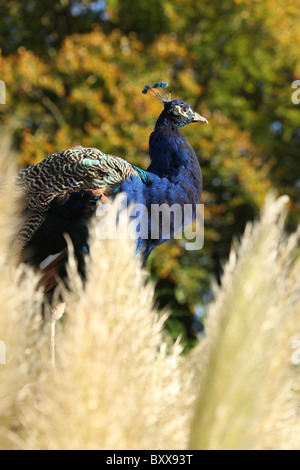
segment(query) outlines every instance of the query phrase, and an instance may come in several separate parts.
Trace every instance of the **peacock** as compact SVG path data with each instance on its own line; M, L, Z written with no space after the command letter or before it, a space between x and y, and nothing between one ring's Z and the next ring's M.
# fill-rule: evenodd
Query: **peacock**
M20 171L17 176L17 181L23 195L24 205L22 224L16 237L21 250L22 261L31 265L41 274L41 282L45 293L53 292L58 280L66 276L66 265L68 257L66 233L72 241L80 273L84 276L86 254L89 250L89 226L99 204L114 200L119 193L126 194L126 205L139 204L148 209L153 205L167 204L169 206L176 204L183 208L185 204L190 204L192 208L191 218L195 217L196 207L200 201L202 190L202 176L198 159L193 149L186 138L179 130L186 125L195 122L208 122L205 118L194 111L190 105L185 102L172 98L167 82L158 82L152 86L146 85L141 93L148 94L163 105L163 109L150 136L149 143L150 166L144 170L118 157L106 154L95 148L84 148L79 146L55 153L47 157L41 162ZM153 249L165 241L164 231L159 230L156 237L151 236L151 212L149 220L148 236L136 238L136 250L144 265ZM175 231L182 230L186 222L182 219L178 224L171 218L170 237Z

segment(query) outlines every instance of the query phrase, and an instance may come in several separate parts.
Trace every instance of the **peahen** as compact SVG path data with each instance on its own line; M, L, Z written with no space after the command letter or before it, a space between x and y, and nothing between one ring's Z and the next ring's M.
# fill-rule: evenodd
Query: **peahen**
M32 264L41 274L41 281L45 292L51 291L57 283L58 278L64 278L67 258L67 246L65 233L71 238L81 274L84 275L84 264L85 254L88 250L88 234L89 221L93 215L100 200L104 202L120 193L126 193L127 204L138 203L150 210L151 205L165 203L169 206L176 204L183 208L185 204L191 204L193 218L202 193L202 179L200 166L194 151L179 129L192 122L208 122L205 118L196 113L186 102L171 99L171 93L164 90L169 85L165 82L158 82L152 86L146 85L142 92L149 95L163 104L164 108L157 121L149 142L150 165L146 171L120 158L105 154L94 148L75 147L49 156L39 163L19 172L18 182L25 196L24 222L17 236L21 249L23 261ZM151 220L149 220L149 237L137 238L137 249L144 264L151 251L166 240L160 229L157 237L151 238ZM182 229L185 221L181 220L178 228L171 217L171 237L175 230Z

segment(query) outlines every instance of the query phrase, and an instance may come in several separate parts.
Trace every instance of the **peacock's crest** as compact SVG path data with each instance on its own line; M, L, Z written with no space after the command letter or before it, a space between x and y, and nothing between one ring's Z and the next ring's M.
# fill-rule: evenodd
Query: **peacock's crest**
M171 90L165 91L164 89L168 88L168 82L156 82L151 88L151 85L147 84L142 91L143 94L147 94L153 98L155 100L164 104L165 103L169 102L172 100L171 95Z

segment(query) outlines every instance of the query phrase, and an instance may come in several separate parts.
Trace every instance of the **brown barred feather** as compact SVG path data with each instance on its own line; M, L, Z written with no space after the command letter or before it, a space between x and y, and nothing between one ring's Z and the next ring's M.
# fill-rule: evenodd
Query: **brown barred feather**
M23 247L27 245L33 235L41 225L52 202L58 198L67 200L72 193L83 191L87 191L102 195L103 203L112 194L116 186L129 177L133 175L139 176L133 165L118 157L106 154L95 148L85 148L78 146L64 151L52 154L39 163L23 170L18 173L17 180L18 186L26 194L27 204L24 223L17 236L17 242Z

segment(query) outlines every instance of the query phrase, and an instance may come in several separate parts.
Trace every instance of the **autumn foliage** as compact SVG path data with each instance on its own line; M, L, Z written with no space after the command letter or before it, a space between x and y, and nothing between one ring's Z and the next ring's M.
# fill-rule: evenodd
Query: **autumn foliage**
M186 324L187 337L194 334L191 328L191 313L203 313L211 296L210 277L219 279L233 238L241 235L247 221L255 218L271 187L290 196L289 228L294 228L299 222L299 203L300 161L299 157L300 123L299 108L291 102L293 80L300 78L300 66L298 50L300 1L236 0L191 2L190 0L141 2L110 0L105 3L54 0L50 2L8 0L3 7L3 21L0 27L2 53L0 57L0 79L6 83L6 104L0 107L0 124L12 127L18 164L22 166L38 162L50 153L76 145L91 146L121 157L146 168L148 164L148 139L161 107L140 93L144 85L160 80L169 80L174 96L185 100L209 120L210 126L191 126L184 131L199 157L203 172L204 186L202 201L205 205L205 244L201 252L185 252L176 240L156 250L148 262L149 276L157 282L156 295L160 307L167 305L172 308L174 338L182 329L176 321L181 318Z

